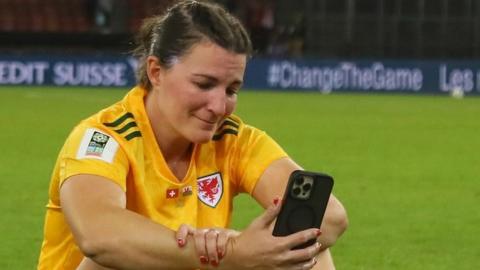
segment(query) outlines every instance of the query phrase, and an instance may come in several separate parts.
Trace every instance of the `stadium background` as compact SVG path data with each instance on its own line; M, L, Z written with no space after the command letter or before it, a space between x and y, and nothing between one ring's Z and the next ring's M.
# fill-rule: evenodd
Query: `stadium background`
M478 206L480 200L478 140L480 105L477 95L480 46L480 2L473 0L318 0L236 1L223 0L224 4L243 20L251 33L257 52L247 73L247 80L252 81L241 94L238 114L248 122L265 130L280 142L291 156L306 168L332 174L336 180L334 191L349 211L350 228L332 250L338 269L478 269L480 221ZM42 236L42 225L50 172L58 151L71 128L81 119L121 98L129 88L130 81L111 87L92 87L92 78L85 83L57 85L55 69L60 64L71 64L74 75L78 75L83 65L127 63L132 37L142 18L163 8L171 1L97 0L0 0L0 85L0 192L0 236L3 244L0 248L0 269L31 269L35 267ZM262 210L246 196L240 196L235 203L234 227L241 229ZM400 88L382 89L375 84L379 65L390 71L395 81L397 70L403 83ZM37 76L42 68L31 63L47 63L52 69L51 81ZM279 69L284 80L272 80L271 71ZM328 75L333 86L325 87ZM343 79L333 80L337 73Z

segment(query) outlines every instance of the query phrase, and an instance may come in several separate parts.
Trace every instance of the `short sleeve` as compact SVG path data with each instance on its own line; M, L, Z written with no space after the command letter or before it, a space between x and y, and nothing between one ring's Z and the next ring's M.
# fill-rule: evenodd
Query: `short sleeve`
M128 159L123 149L115 137L100 128L84 126L81 125L73 130L66 142L59 157L60 170L59 171L59 187L63 184L65 180L72 176L80 174L90 174L104 177L120 185L123 190L126 191L126 179L128 172Z
M245 125L240 132L234 155L232 161L232 167L234 170L235 179L237 179L237 187L240 192L252 193L259 179L271 163L277 160L288 156L284 150L268 135L264 132L253 127Z

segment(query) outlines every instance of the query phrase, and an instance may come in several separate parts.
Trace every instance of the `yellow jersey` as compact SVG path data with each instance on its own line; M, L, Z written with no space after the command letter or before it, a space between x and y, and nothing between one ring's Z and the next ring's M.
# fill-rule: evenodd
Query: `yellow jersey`
M212 139L207 143L195 145L188 170L184 179L177 179L167 165L158 146L151 126L145 111L144 98L147 91L140 87L135 87L119 102L82 121L70 134L59 154L51 179L44 229L44 238L40 254L38 269L75 269L84 257L76 244L70 229L65 220L59 197L59 191L62 184L69 177L80 174L90 174L104 177L118 184L126 192L127 208L173 230L177 230L182 223L190 224L195 227L228 227L232 211L232 202L235 195L241 192L252 193L258 180L266 168L274 161L287 155L281 147L264 132L244 123L234 114L224 120Z

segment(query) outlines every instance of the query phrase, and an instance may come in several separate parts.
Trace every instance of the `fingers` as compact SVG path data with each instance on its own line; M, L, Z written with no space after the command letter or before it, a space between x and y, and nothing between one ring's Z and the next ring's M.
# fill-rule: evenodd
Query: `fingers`
M238 235L237 231L226 229L196 229L186 224L182 224L176 232L177 243L181 248L185 245L189 234L193 237L194 244L201 263L206 264L210 263L214 266L218 266L219 262L224 256L226 252L227 244L229 239Z
M315 257L321 252L321 244L315 240L321 234L320 229L309 229L307 230L301 231L291 235L282 238L282 242L283 248L288 251L284 252L283 258L286 263L295 265L294 269L309 269L315 265L316 263ZM311 240L314 240L313 244L304 248L292 249Z
M209 229L200 229L195 232L194 236L195 246L200 260L202 264L207 264L209 263L215 267L219 265L221 259L225 256L229 239L237 236L239 233L234 230L217 228L213 228Z
M207 264L209 263L209 259L207 250L206 245L206 241L205 234L207 233L208 229L197 229L193 235L195 243L195 247L199 256L200 262L203 264Z
M313 228L314 229L309 229L298 232L285 237L284 236L285 243L288 249L291 249L307 242L311 240L315 239L321 235L321 231L319 229Z
M217 248L218 258L221 260L226 254L227 250L227 246L229 239L231 239L240 235L240 232L232 229L228 229L226 230L220 230L220 232L217 239Z
M218 250L218 241L219 233L218 231L214 229L209 229L205 234L205 246L208 258L208 259L213 266L218 266L219 261Z
M208 264L210 260L214 260L218 265L218 256L216 250L217 234L215 230L201 229L196 229L186 224L182 224L177 231L176 236L179 247L183 247L187 242L187 236L192 234L194 241L195 247L200 260L202 264ZM215 254L209 253L209 247L211 250L215 249ZM209 232L212 231L212 233Z
M218 235L217 242L217 252L219 260L220 260L225 256L227 243L229 239L229 238L235 236L230 233L230 230L222 232L221 231Z
M321 244L317 242L314 243L314 244L302 249L291 250L286 253L284 257L286 261L297 264L303 262L309 261L315 258L321 251Z
M181 224L179 228L176 233L176 237L177 241L179 247L182 247L186 245L187 241L187 236L189 235L193 235L195 231L195 229L189 225L185 224Z

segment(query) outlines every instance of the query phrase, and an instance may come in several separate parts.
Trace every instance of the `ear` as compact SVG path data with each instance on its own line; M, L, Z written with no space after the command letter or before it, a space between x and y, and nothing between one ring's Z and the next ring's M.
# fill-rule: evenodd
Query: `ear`
M163 68L160 64L159 59L155 56L148 56L146 60L146 70L148 78L152 85L153 86L157 86L161 81L161 73Z

